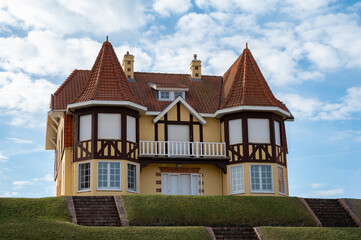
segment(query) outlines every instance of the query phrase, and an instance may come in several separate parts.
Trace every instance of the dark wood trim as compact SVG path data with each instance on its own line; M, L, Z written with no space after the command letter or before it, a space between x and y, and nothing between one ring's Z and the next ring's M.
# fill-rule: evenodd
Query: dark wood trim
M168 141L168 116L167 112L164 116L164 140L167 141Z
M203 127L202 123L199 127L200 141L201 142L203 142Z
M275 160L276 158L276 151L275 134L275 129L274 125L275 125L274 115L272 115L274 114L270 115L269 121L270 127L270 136L271 148L272 156Z
M167 122L169 124L185 125L189 125L191 123L188 121L178 121L168 120L170 121L166 120L168 121L163 120L160 120L156 122L159 123L163 123ZM193 124L196 125L203 125L199 122L197 122L193 121Z
M169 163L188 164L214 164L221 169L225 173L227 173L227 166L229 162L229 158L202 158L182 157L147 157L143 156L145 157L138 157L138 159L140 163L141 170L145 167L149 165L151 163Z
M126 148L127 134L127 118L126 114L122 114L121 117L121 145L122 151L120 152L124 153L126 152Z
M243 148L243 155L248 157L249 155L249 147L248 130L248 118L247 120L246 116L242 116L242 132Z
M178 101L177 106L177 121L180 122L181 120L181 113L180 108L180 104Z
M192 114L188 114L190 115L189 118L190 116L189 129L189 138L190 142L193 142L194 141L194 137L193 133L194 129L192 128L194 128L193 123L193 116Z
M155 131L154 136L155 137L155 141L158 141L158 123L155 123L155 129L154 127Z

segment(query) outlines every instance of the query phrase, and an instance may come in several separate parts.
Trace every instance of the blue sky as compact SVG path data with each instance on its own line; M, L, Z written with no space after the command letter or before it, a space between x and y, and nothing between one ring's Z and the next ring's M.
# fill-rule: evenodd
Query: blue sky
M285 102L295 117L295 121L286 124L289 149L288 166L290 196L339 198L344 197L361 198L361 2L354 1L316 0L157 0L151 1L97 0L1 0L0 8L0 197L32 197L55 196L55 186L53 179L53 151L44 151L46 113L49 106L50 96L74 69L90 69L107 34L120 59L128 49L135 57L135 71L188 73L190 60L195 52L202 61L202 73L222 75L241 53L247 43L276 97Z

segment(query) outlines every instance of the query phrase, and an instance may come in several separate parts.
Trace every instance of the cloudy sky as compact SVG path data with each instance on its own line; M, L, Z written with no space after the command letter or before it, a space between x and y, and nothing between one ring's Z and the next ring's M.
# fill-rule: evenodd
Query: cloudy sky
M102 43L108 34L120 60L127 50L135 54L135 71L188 73L193 53L197 53L202 62L204 74L222 75L243 51L247 43L276 97L285 102L295 116L295 121L286 124L289 148L288 165L290 194L294 196L339 198L344 197L361 198L361 2L347 0L177 0L131 1L121 0L0 0L0 197L31 197L54 196L53 169L54 152L44 150L46 114L49 106L50 96L74 69L91 69Z

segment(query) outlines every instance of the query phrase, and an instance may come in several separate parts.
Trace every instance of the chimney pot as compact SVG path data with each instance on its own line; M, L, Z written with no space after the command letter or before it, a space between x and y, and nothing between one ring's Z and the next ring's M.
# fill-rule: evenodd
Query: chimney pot
M198 59L197 58L197 54L192 55L194 56L194 60Z

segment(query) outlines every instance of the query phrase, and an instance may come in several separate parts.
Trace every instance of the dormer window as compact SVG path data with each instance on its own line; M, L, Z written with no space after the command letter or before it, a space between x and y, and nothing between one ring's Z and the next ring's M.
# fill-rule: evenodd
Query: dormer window
M158 91L159 95L158 94L158 99L162 101L172 101L178 97L179 96L183 96L181 97L185 98L185 92L175 91Z

